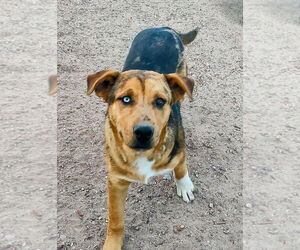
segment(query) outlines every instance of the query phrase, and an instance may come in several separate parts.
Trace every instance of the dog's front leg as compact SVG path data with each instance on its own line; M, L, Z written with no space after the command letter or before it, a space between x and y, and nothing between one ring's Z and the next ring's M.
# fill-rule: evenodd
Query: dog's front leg
M177 186L177 192L178 196L182 197L185 202L189 202L193 200L194 200L194 194L193 196L194 186L189 176L185 158L185 155L184 157L180 162L175 168L174 170L176 186Z
M110 176L108 178L108 225L106 239L102 250L121 250L122 244L123 244L124 232L125 227L124 224L124 214L125 202L128 191L128 189L130 182L116 178L118 177Z

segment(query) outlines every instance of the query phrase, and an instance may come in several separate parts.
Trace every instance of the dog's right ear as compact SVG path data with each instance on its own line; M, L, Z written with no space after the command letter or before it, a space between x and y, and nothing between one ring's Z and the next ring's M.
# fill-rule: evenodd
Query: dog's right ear
M116 80L120 73L115 71L108 70L104 70L91 75L89 75L87 79L87 95L89 95L94 91L97 96L102 97L107 103L109 98L109 94Z

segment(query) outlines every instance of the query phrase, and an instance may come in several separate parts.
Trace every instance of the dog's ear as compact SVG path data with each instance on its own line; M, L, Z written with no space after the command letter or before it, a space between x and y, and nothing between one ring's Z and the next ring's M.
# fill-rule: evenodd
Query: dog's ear
M181 76L176 73L171 73L173 74L166 74L165 76L172 92L173 100L173 104L174 102L183 100L185 92L189 97L191 100L192 98L192 94L194 86L194 82L192 79L182 76Z
M108 70L104 70L88 76L87 81L87 94L89 95L94 91L97 96L102 97L107 103L108 101L110 92L116 80L120 73L115 71Z
M57 93L58 86L57 81L57 75L51 75L48 79L49 86L48 93L50 95L55 95L53 94Z

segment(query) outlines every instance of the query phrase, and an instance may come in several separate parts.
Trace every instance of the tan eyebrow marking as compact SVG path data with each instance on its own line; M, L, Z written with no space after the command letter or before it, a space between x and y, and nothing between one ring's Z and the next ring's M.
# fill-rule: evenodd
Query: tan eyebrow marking
M127 95L129 96L133 96L134 94L134 90L130 88L131 89L127 89L119 93L118 93L116 97L117 99Z

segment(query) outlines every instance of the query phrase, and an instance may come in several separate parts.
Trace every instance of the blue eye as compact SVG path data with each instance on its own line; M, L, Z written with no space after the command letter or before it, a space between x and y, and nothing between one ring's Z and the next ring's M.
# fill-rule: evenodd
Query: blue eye
M131 97L127 96L123 96L125 97L121 97L123 98L121 99L124 104L130 104L132 101Z

